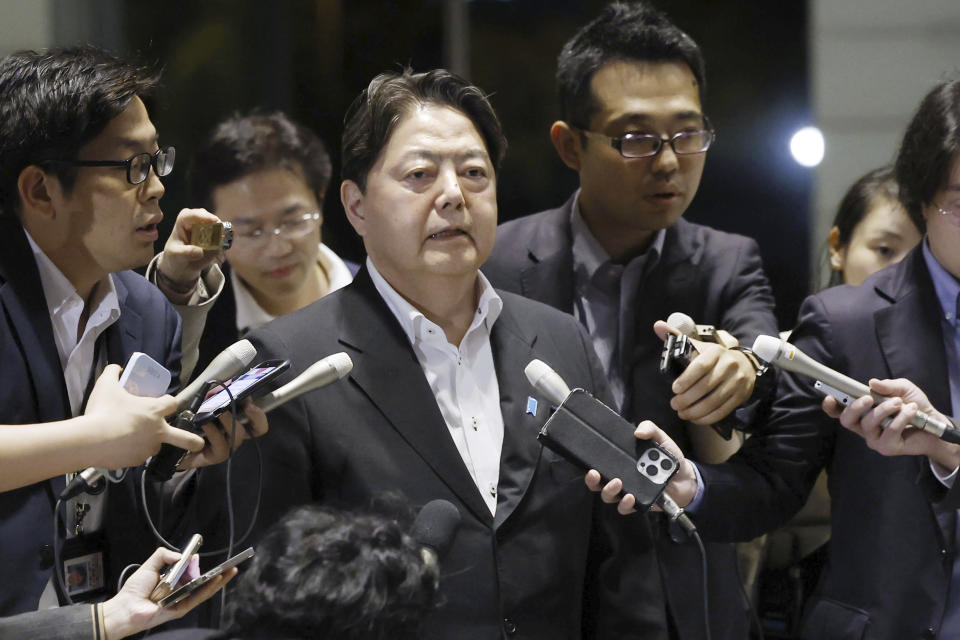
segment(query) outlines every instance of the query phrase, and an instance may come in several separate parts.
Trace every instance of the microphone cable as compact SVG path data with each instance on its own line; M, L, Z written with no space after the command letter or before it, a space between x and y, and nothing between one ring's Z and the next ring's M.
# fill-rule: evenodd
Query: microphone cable
M702 580L702 597L704 621L704 640L712 640L710 621L707 558L705 547L695 525L685 512L664 490L656 502L662 508L671 523L676 523L685 534L696 542L700 556Z

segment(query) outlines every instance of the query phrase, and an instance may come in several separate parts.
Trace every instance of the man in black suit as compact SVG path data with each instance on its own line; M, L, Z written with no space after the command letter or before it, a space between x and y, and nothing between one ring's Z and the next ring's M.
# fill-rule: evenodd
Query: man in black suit
M873 275L861 285L831 288L805 300L790 341L808 356L855 379L869 382L876 393L895 396L873 407L872 397L859 398L841 414L835 400L822 398L807 377L783 374L769 423L724 465L697 465L703 481L699 488L692 465L684 463L671 490L682 505L693 498L689 511L705 537L723 540L748 539L781 524L800 508L822 468L828 469L831 510L830 560L807 610L801 635L809 639L864 638L872 640L960 637L960 566L957 562L957 491L950 491L960 459L960 448L906 426L906 419L919 409L956 415L960 400L960 341L957 316L960 278L960 81L941 83L925 97L906 132L895 164L900 196L911 215L926 220L925 238L904 260ZM886 430L879 427L882 418L897 416ZM663 440L666 436L644 426L644 433ZM843 430L831 416L840 416Z
M400 491L416 506L441 497L459 506L462 524L444 561L440 587L442 603L426 620L423 637L480 639L514 636L536 638L666 638L663 604L646 521L613 518L582 486L582 474L571 464L541 447L535 436L550 414L549 402L532 389L522 371L532 358L544 359L569 382L605 397L609 394L586 335L572 317L516 295L497 292L477 270L493 248L497 217L495 171L506 147L499 123L482 91L445 71L382 74L373 80L348 111L343 141L343 182L340 193L349 220L363 239L369 258L353 283L308 307L278 319L248 335L263 356L291 359L290 377L332 352L346 351L355 363L350 378L304 396L272 412L270 434L263 442L263 493L260 522L266 526L292 505L315 501L341 508L364 506L384 491ZM241 452L234 474L246 503L257 484L255 461Z
M181 322L161 292L129 269L147 264L153 253L164 188L160 178L173 171L174 149L161 148L146 105L158 79L98 49L86 47L40 52L19 52L0 61L0 303L3 312L0 324L0 425L60 421L80 414L98 373L109 363L124 365L134 351L144 352L173 372L173 386L179 383ZM97 495L83 493L65 503L70 541L62 548L61 561L85 568L87 579L80 594L92 597L113 591L123 567L147 557L155 546L135 496L134 472ZM63 475L0 494L0 564L11 578L0 583L0 614L6 615L58 604L52 588L54 503L66 483ZM215 428L204 431L212 444L187 459L191 467L226 458L227 441ZM185 256L177 249L170 264L195 279L212 256Z
M736 449L736 442L726 443L705 426L721 420L751 397L756 369L745 354L713 344L702 345L700 354L675 384L657 372L663 343L653 330L654 323L680 310L698 322L726 330L748 345L757 335L776 333L772 296L755 241L682 220L696 192L714 132L701 107L705 65L696 43L662 14L645 5L612 4L568 41L559 55L557 77L562 116L549 130L552 142L564 163L580 175L580 187L563 206L502 224L492 256L482 269L496 286L544 302L576 316L589 331L623 416L632 422L651 418L697 460L720 462ZM664 519L657 516L658 550L675 636L686 639L703 637L705 623L699 597L702 587L699 552L691 541L675 542L668 534ZM708 545L712 637L738 639L747 635L748 618L738 582L735 548L731 545Z

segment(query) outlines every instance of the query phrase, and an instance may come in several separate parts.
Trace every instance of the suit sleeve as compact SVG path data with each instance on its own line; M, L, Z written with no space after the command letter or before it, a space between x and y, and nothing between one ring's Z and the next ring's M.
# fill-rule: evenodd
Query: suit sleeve
M618 514L614 505L606 505L595 495L593 509L593 519L585 589L583 638L635 638L639 639L666 638L665 604L649 521L642 513L624 517ZM608 404L612 403L612 396L591 343L583 328L577 322L580 346L589 365L594 395Z
M720 465L698 465L705 483L702 500L692 515L705 539L726 542L750 540L783 524L802 507L820 471L830 459L836 436L837 422L821 410L821 398L808 378L781 371L775 400L769 418L728 462ZM827 310L817 295L805 301L800 312L800 320L791 342L810 357L836 370L848 370L847 364L832 355L842 353L831 340L833 330Z
M742 250L736 253L736 262L723 288L722 319L720 327L737 337L741 345L749 347L759 334L777 335L778 328L774 312L775 303L771 287L763 269L762 262L757 243L751 239L744 239Z
M91 605L87 604L69 606L25 613L10 617L0 619L0 638L29 638L33 640L97 640L94 629L94 618Z

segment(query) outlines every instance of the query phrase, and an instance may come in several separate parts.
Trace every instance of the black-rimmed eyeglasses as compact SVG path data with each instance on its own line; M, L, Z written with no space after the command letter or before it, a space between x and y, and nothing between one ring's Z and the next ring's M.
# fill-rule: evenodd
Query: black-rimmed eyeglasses
M172 172L175 160L175 148L171 146L164 149L159 149L154 153L142 153L136 154L123 161L90 161L72 160L58 161L72 166L91 167L125 167L127 181L132 185L139 185L147 179L151 165L158 177L167 176Z
M662 149L664 144L669 144L676 155L688 155L702 153L708 150L716 136L711 127L699 130L679 132L667 138L654 135L627 133L620 137L611 137L600 133L582 129L577 129L587 136L602 140L614 148L625 158L639 158L656 156Z

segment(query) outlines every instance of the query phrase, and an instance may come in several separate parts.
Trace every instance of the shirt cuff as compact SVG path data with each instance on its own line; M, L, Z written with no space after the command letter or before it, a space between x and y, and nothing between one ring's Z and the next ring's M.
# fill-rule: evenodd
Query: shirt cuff
M697 484L697 490L695 495L691 502L683 509L688 513L692 514L698 508L702 501L704 490L704 484L702 476L696 463L691 460L690 463L694 470Z
M960 467L956 468L951 472L949 474L943 475L938 472L937 467L933 462L928 460L929 466L932 473L937 480L947 488L952 488L956 479Z

